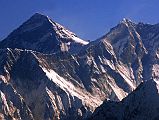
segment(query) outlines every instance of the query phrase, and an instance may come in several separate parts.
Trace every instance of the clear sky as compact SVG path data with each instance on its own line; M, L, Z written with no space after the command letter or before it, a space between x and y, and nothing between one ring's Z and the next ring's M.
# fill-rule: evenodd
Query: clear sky
M124 18L128 18L136 22L142 21L143 22L155 24L153 23L159 23L159 0L0 0L0 39L1 39L8 35L9 33L20 25L36 12L39 12L45 14L49 16L55 21L63 25L70 30L74 32L80 37L87 40L94 40L100 37L110 30L110 28L116 25L120 21Z

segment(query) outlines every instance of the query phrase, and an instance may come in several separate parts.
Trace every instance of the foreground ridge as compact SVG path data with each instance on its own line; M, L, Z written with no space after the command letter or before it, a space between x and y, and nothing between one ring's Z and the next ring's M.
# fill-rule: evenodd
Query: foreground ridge
M96 120L100 119L105 120L157 120L159 117L158 111L159 103L159 86L158 81L151 80L141 83L137 88L137 89L130 94L120 102L105 101L101 106L97 108L95 112L93 113L92 117L88 118L88 120Z

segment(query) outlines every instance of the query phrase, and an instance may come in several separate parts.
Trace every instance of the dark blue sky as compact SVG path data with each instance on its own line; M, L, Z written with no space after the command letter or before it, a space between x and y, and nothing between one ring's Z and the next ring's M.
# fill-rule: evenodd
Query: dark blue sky
M4 38L7 35L13 30L20 25L31 16L36 12L40 12L49 16L55 21L63 25L67 28L74 32L80 37L84 39L89 39L93 40L98 38L105 34L110 28L114 26L123 18L128 18L132 20L133 21L137 22L141 21L154 24L155 23L159 23L159 0L0 0L0 39Z

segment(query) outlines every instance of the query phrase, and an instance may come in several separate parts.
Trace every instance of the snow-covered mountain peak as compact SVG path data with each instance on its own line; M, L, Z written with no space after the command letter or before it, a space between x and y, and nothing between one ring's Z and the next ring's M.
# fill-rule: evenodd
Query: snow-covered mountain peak
M45 53L51 53L61 51L70 51L76 52L84 45L88 44L88 42L81 39L74 33L70 31L61 25L53 21L47 16L43 15L39 13L36 13L25 22L18 28L13 31L8 37L0 42L0 48L10 48L29 49L40 52Z
M43 14L36 12L38 13L33 14L31 18L31 19L35 18L33 19L38 19L38 18L42 19L46 19L48 17Z
M135 24L133 21L127 18L123 18L120 22L119 24L125 24L126 26L130 26Z
M61 38L66 39L72 40L72 42L81 43L79 44L85 45L89 43L89 42L83 40L77 37L77 35L66 28L58 23L52 20L49 16L45 16L45 15L38 13L35 13L28 21L44 22L45 22L47 21L49 25L49 22L51 26L50 26L51 28L49 29L53 29L57 35L57 36ZM64 41L67 42L69 41Z
M127 18L123 18L121 22L133 22L131 20Z

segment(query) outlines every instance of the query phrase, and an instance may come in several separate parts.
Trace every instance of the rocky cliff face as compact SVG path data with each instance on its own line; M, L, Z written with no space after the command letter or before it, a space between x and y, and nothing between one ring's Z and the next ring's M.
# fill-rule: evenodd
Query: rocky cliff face
M18 120L21 119L31 120L29 119L40 120L53 120L57 119L66 120L84 119L90 116L95 109L102 104L102 101L106 100L117 101L108 103L107 104L111 110L111 104L118 106L117 111L121 107L115 102L120 101L135 89L143 81L151 79L158 80L158 58L157 29L155 34L153 30L159 27L156 25L149 25L141 23L137 24L127 19L123 19L117 26L111 29L109 33L97 40L89 43L79 38L73 33L57 23L52 21L49 17L36 13L31 18L10 34L7 38L0 42L0 86L1 98L0 116L6 119L13 118ZM149 40L153 40L151 44L156 44L153 48L149 45ZM96 112L92 115L96 117Z

